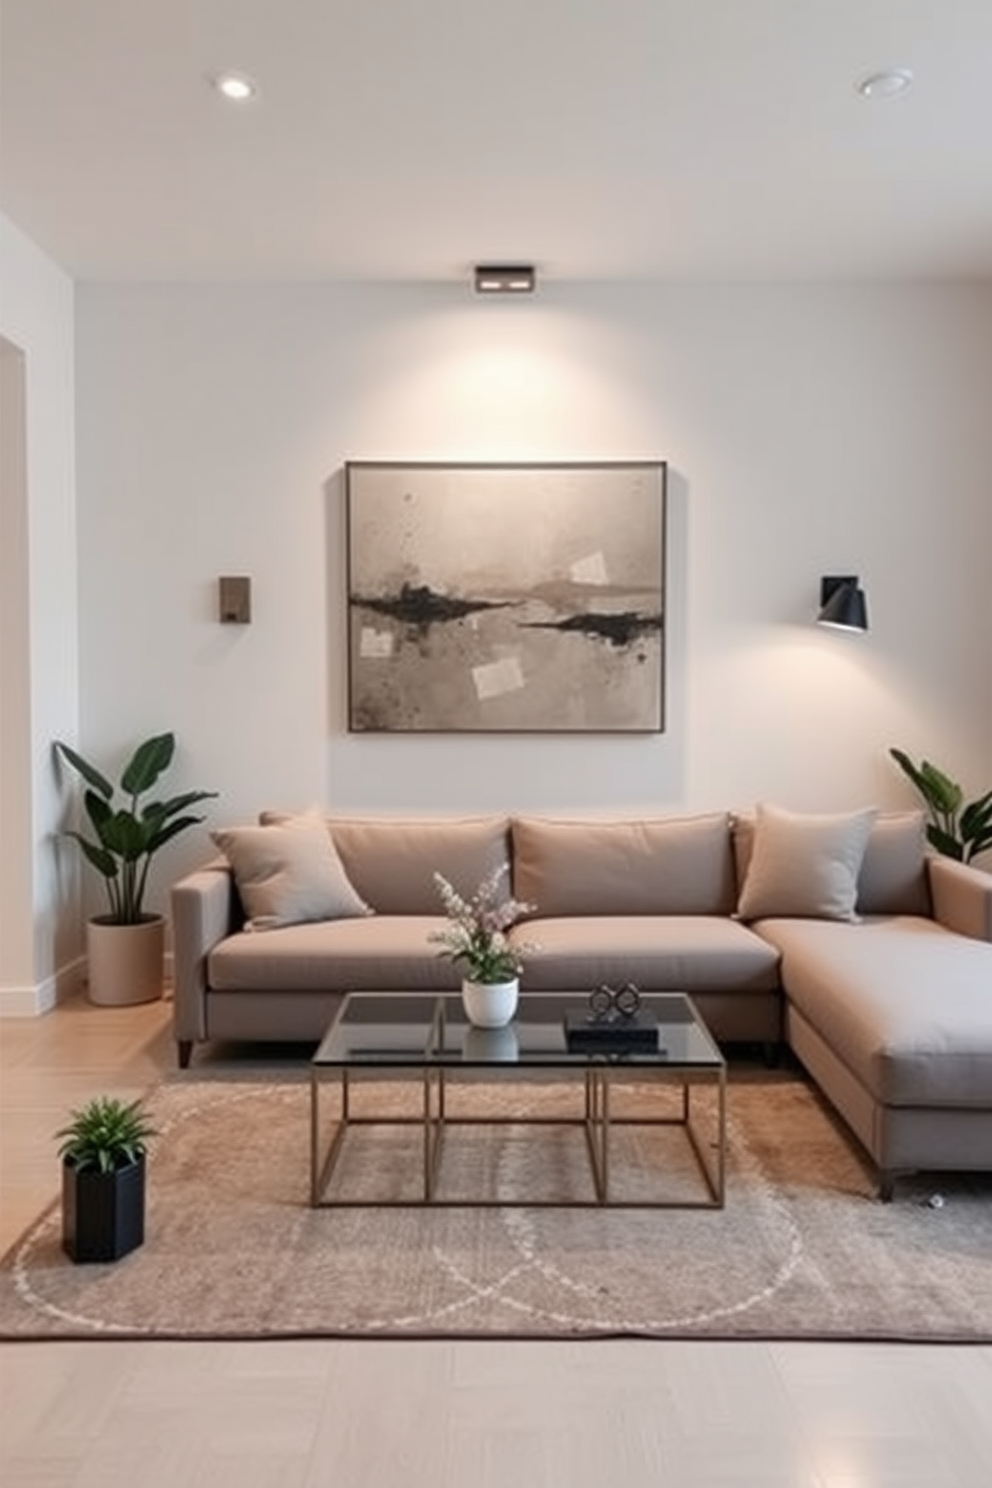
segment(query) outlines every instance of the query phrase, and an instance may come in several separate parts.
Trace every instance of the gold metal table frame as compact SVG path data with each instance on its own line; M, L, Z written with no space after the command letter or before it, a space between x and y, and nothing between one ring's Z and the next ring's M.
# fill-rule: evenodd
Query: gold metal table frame
M584 1083L584 1107L580 1116L513 1114L511 1094L504 1115L453 1115L449 1109L449 1083L464 1084L465 1068L432 1054L432 1046L425 1046L422 1058L372 1064L310 1063L310 1201L312 1207L514 1207L555 1208L605 1206L619 1208L724 1208L726 1190L726 1064L707 1034L713 1053L708 1062L671 1060L630 1064L609 1056L594 1055L559 1063L482 1065L484 1079L520 1084L536 1073ZM450 1128L469 1125L576 1126L584 1127L594 1198L556 1198L446 1197L438 1193L446 1135ZM700 1198L629 1198L615 1192L611 1179L611 1132L616 1126L680 1127L694 1156L704 1192ZM327 1193L349 1131L356 1126L420 1126L422 1133L422 1178L418 1197L375 1197ZM353 1086L373 1087L371 1075L420 1083L421 1095L418 1114L357 1113L353 1103ZM619 1116L611 1109L611 1088L628 1083L682 1088L679 1114ZM705 1085L716 1088L716 1127L709 1140L699 1129L693 1108L692 1089ZM338 1108L329 1135L325 1131L324 1093L335 1077L338 1085ZM444 1020L444 999L439 995L433 1021ZM686 997L692 1015L702 1028L699 1016ZM559 994L563 1011L567 997Z

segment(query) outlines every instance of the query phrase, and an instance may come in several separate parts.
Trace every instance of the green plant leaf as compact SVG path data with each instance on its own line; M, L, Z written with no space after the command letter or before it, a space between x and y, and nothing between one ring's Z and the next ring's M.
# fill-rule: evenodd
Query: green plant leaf
M964 861L964 849L962 843L954 836L935 824L931 824L927 828L926 836L933 847L943 855L958 861Z
M175 736L170 732L149 739L139 746L123 771L121 778L121 789L131 796L139 796L149 789L171 762L175 747Z
M116 1097L98 1096L82 1107L71 1111L69 1123L54 1134L61 1142L58 1155L80 1169L95 1167L105 1173L134 1160L146 1151L148 1140L157 1134L149 1121L141 1100L126 1103Z
M84 794L84 806L88 817L94 830L101 841L105 841L104 835L107 824L112 821L114 813L111 804L95 791L89 790Z
M963 797L963 790L944 773L925 759L921 765L921 776L926 781L928 797L940 811L948 815L953 815L960 807Z
M992 822L984 821L974 826L966 837L966 845L965 862L969 861L974 857L992 847Z
M890 748L889 752L892 757L908 777L919 792L928 801L930 800L929 787L927 782L919 770L905 752L897 748Z
M966 840L964 861L968 861L986 851L992 846L992 826Z
M68 745L60 741L56 741L54 746L56 750L82 777L87 783L104 798L109 801L113 793L113 787L107 779Z
M976 831L980 831L992 822L992 790L986 795L967 805L961 813L960 824L962 835L966 837L973 836Z
M154 853L167 842L184 830L205 820L203 816L185 816L176 819L163 827L149 838L146 849L150 853Z
M163 802L150 803L142 812L142 818L157 825L198 802L216 797L218 793L214 791L192 790ZM203 821L202 817L188 819L192 821Z
M67 831L65 835L77 841L88 861L107 879L114 879L119 872L118 862L110 851L98 845L91 842L76 831Z
M143 855L147 849L148 834L143 824L129 811L122 809L116 812L105 822L101 835L103 841L108 848L126 861L133 862Z

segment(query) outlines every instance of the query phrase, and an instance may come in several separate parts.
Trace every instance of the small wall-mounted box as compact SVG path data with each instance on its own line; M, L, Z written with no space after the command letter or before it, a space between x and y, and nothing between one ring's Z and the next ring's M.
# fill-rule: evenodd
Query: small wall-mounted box
M248 576L221 576L219 580L219 618L222 623L249 624L251 620L251 582Z

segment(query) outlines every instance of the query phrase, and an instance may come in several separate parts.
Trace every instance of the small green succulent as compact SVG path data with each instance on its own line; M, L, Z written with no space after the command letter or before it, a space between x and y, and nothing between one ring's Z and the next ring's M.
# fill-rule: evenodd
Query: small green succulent
M900 749L890 748L889 753L923 797L931 820L927 828L927 840L942 855L967 863L976 855L992 847L992 789L970 803L964 803L963 788L926 759L918 766Z
M63 1139L58 1155L79 1170L96 1168L102 1173L108 1173L135 1161L146 1152L149 1139L157 1134L149 1123L141 1100L126 1103L115 1097L102 1096L94 1098L81 1108L71 1112L71 1121L54 1135L56 1140Z

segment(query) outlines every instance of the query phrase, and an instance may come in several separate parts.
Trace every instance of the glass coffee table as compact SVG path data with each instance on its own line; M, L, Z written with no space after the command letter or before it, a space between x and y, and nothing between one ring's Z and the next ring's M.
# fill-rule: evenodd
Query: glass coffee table
M723 1207L725 1200L726 1132L726 1063L690 999L682 993L642 994L640 1016L657 1021L658 1037L650 1047L570 1050L565 1031L565 1013L581 1017L588 1012L585 993L523 993L514 1022L503 1030L479 1030L468 1024L458 994L374 992L347 995L311 1061L311 1206L445 1205L458 1206L509 1204L544 1207L605 1205L630 1208ZM447 1133L454 1127L484 1125L582 1127L588 1154L589 1197L512 1199L476 1195L446 1197L440 1184ZM357 1127L418 1127L415 1164L419 1169L414 1196L370 1197L364 1184L358 1194L332 1181L343 1151ZM611 1160L617 1127L677 1128L692 1156L696 1179L693 1193L666 1197L664 1164L659 1164L657 1192L628 1194L614 1181ZM521 1083L550 1078L577 1088L577 1114L538 1114L518 1101ZM504 1083L494 1111L469 1115L457 1109L456 1087L481 1081ZM375 1086L385 1079L411 1085L412 1107L401 1114L374 1105ZM634 1085L641 1103L635 1113L616 1096ZM710 1086L711 1098L693 1103L693 1090ZM336 1110L328 1117L331 1092L336 1093ZM362 1100L356 1103L356 1085L363 1085Z

